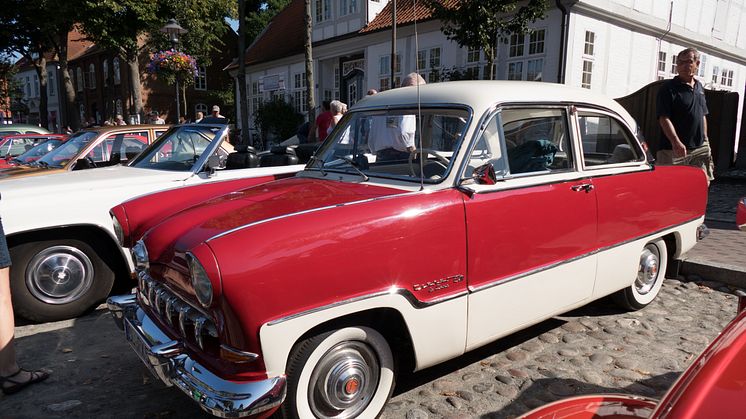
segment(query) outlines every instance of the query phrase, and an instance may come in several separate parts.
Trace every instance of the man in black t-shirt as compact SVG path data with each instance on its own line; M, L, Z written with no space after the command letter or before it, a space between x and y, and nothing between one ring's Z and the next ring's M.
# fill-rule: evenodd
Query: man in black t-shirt
M657 162L661 164L688 165L699 167L704 171L709 181L713 179L713 166L710 148L707 135L707 120L708 110L706 102L704 89L701 83L693 77L697 74L700 61L699 52L693 48L687 48L679 53L677 57L677 76L663 84L657 95L657 117L662 130L660 149L657 154Z

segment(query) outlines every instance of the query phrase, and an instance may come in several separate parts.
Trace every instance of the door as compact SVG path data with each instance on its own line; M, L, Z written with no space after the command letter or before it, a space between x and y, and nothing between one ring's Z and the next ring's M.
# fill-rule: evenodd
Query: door
M578 172L567 111L564 107L514 107L503 109L492 117L484 127L472 151L466 175L485 164L493 165L499 180L493 185L479 185L471 198L465 199L468 245L468 268L469 304L467 350L493 340L562 311L590 297L595 276L596 202L592 184Z

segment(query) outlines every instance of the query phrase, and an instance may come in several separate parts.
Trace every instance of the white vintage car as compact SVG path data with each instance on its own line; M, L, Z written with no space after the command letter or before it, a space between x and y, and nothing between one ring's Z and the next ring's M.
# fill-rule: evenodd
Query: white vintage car
M245 147L238 153L227 141L227 127L216 125L185 125L171 129L145 150L128 165L5 180L0 181L0 212L12 259L11 284L14 307L18 315L34 321L53 321L77 316L106 298L117 280L131 289L135 282L129 282L133 268L128 252L118 247L115 229L109 211L114 205L142 194L193 185L219 182L227 189L251 185L292 175L303 167L291 156L271 155L275 160L266 160L271 167L259 167L261 159ZM200 189L190 188L196 199Z

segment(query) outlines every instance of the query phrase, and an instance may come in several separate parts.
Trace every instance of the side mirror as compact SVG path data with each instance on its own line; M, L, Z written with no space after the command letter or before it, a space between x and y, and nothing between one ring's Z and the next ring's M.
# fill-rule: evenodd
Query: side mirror
M213 176L216 172L217 170L220 166L221 161L220 160L220 156L216 154L214 154L209 157L205 167L205 172L207 172L208 176Z
M489 185L493 185L497 183L496 173L494 167L491 163L485 163L474 170L472 177L477 184Z

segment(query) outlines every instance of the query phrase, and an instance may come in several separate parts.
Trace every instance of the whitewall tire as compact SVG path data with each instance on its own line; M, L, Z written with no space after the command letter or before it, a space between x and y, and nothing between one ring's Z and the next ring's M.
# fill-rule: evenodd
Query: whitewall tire
M395 381L394 359L388 342L380 333L370 327L356 326L322 333L301 341L295 346L290 356L287 373L288 377L288 393L287 398L281 409L286 418L375 418L380 415L392 393Z
M659 293L665 278L665 273L667 268L668 258L667 248L663 239L657 239L646 244L642 250L640 256L637 275L633 284L629 287L619 291L614 296L615 302L624 308L634 310L640 309L651 303Z

